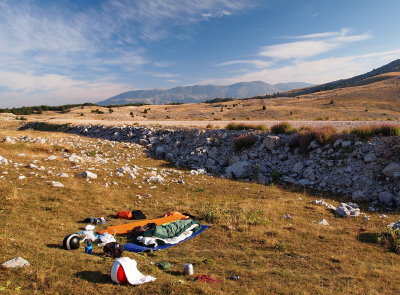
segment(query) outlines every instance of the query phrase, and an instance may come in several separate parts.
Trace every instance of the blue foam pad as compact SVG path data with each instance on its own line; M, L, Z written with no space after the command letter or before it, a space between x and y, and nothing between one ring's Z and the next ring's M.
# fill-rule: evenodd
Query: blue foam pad
M200 234L204 231L211 226L206 225L202 225L200 229L195 232L189 237L178 243L174 244L170 244L160 245L156 247L151 247L143 246L132 243L128 243L123 246L124 250L139 253L137 252L151 251L160 250L168 248L176 245L180 243L188 240Z

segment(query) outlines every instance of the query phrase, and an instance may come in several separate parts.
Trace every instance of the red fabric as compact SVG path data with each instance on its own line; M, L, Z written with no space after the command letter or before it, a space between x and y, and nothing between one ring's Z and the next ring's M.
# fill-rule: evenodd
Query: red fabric
M117 214L117 218L127 219L131 219L132 217L132 212L130 211L119 211Z
M205 283L221 283L224 281L217 279L216 279L210 276L211 275L204 274L194 275L195 281L197 281Z
M125 274L124 270L122 266L119 266L117 272L117 278L120 284L123 284L127 282L127 278Z

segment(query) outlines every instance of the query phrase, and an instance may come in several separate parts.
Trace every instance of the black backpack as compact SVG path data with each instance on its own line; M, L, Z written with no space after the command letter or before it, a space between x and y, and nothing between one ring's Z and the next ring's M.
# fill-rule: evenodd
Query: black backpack
M123 250L121 246L118 243L114 242L110 242L105 245L103 249L104 255L105 256L107 257L118 258L122 256Z

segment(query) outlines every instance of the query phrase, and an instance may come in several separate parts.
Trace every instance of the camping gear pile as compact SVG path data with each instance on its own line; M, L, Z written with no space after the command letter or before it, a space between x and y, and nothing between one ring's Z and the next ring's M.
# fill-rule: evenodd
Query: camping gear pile
M103 217L99 218L91 217L85 219L84 222L88 223L82 231L65 236L63 240L63 248L67 250L75 250L79 248L81 243L87 242L84 251L87 255L95 252L93 246L95 244L103 247L103 256L112 258L116 258L112 266L110 275L112 280L119 284L128 283L134 285L150 282L156 279L150 276L145 276L138 271L136 261L127 257L122 257L124 250L133 252L154 251L163 249L174 246L199 234L210 226L201 225L195 216L188 214L184 214L177 212L170 212L159 218L147 220L139 220L147 217L139 210L121 211L117 213L117 218L130 219L139 221L109 227L96 233L94 225L105 224L108 220ZM123 247L118 243L114 235L123 235L129 234L130 243L126 243Z

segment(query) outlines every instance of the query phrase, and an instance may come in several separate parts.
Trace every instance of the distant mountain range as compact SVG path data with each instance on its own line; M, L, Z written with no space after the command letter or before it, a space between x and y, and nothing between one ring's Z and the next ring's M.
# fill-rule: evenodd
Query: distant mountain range
M229 97L240 98L245 98L260 95L270 94L287 91L292 89L308 87L314 84L299 82L281 83L272 85L261 81L254 81L252 82L243 82L225 86L209 85L198 85L181 87L177 87L165 90L161 89L143 90L138 90L125 92L112 97L97 103L100 105L113 105L135 103L164 104L176 102L180 103L201 102L216 98L225 98Z
M386 78L383 76L376 77L379 75L392 72L400 72L400 59L396 60L391 62L390 63L366 73L346 79L343 79L323 84L316 85L308 87L301 89L297 89L285 92L281 92L279 96L296 96L318 92L340 88L364 85L375 82Z

